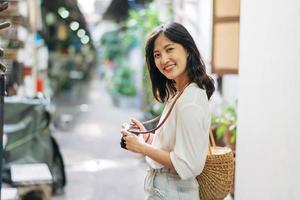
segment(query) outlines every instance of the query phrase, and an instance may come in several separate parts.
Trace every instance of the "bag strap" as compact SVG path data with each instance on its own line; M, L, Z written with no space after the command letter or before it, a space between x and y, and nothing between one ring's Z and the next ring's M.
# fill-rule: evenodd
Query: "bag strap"
M209 155L213 154L212 153L212 149L211 151L212 147L216 147L216 145L213 135L212 129L210 127L209 134Z
M181 92L179 92L172 104L165 117L160 124L159 124L154 128L150 130L146 131L141 131L127 130L131 133L136 134L142 134L153 133L163 125L169 116L172 110L175 105L175 104L179 98L183 93L184 89L190 84L188 83ZM212 129L210 127L209 134L209 155L212 155L212 147L216 147L216 144L213 135ZM150 120L141 123L144 124L148 124L152 122L156 121L160 119L161 115L158 116Z
M154 128L150 130L144 131L139 131L129 130L131 129L127 130L131 133L135 134L139 135L137 134L142 134L153 133L163 125L170 115L173 108L174 108L175 104L179 98L183 93L183 92L185 89L190 83L188 83L181 92L180 91L176 97L173 102L164 119ZM142 122L142 124L147 124L158 120L159 118L160 120L161 115L159 115L159 116L155 118L145 122Z

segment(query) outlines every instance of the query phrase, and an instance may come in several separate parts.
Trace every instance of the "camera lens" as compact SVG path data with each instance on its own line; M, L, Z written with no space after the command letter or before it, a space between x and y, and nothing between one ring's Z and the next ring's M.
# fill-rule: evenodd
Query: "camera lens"
M120 146L121 144L121 148L127 149L125 141L123 137L121 139Z

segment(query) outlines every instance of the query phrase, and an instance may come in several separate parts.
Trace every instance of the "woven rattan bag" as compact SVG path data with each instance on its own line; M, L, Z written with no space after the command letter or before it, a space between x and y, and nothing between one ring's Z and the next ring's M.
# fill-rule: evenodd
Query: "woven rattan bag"
M210 142L209 151L204 168L201 174L196 177L199 184L199 194L201 200L223 200L229 193L233 184L234 172L234 157L233 153L231 149L227 147L219 147L215 145L214 138L210 130Z

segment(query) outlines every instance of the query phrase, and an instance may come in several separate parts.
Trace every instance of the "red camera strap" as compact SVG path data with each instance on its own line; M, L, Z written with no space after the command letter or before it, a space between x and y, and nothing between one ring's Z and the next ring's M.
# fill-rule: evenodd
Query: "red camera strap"
M144 131L139 131L129 130L131 129L127 130L131 133L138 135L138 134L142 134L153 133L163 125L168 118L171 112L175 105L175 104L179 98L183 93L185 89L190 83L188 83L183 89L181 92L179 92L172 104L165 117L156 127L150 130ZM148 124L152 122L156 121L160 119L161 115L159 115L159 116L147 121L141 123L144 124Z

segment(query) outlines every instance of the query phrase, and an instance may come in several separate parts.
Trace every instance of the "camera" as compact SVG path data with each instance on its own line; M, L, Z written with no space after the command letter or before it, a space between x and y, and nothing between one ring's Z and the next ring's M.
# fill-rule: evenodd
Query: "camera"
M131 125L127 123L123 123L122 125L122 129L123 128L128 131L131 129ZM127 149L126 144L123 136L121 139L120 145L122 147L120 148Z
M121 148L126 149L127 149L125 141L123 137L122 136L120 144Z
M122 128L126 129L125 130L130 132L136 135L140 135L139 134L140 129L135 126L133 126L127 123L123 123L122 126ZM124 139L122 136L120 144L121 146L121 148L127 149L126 146L126 144Z

